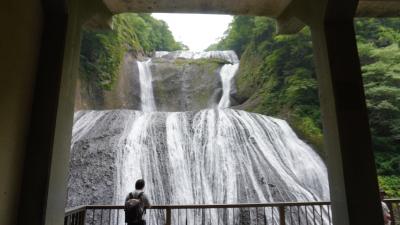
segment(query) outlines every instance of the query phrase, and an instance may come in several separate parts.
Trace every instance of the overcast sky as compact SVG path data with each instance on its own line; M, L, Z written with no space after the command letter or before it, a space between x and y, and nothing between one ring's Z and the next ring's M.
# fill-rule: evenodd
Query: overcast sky
M218 38L222 37L233 17L229 15L221 15L199 14L180 14L158 13L154 13L152 14L155 18L164 20L167 23L175 38L175 40L179 41L188 46L190 50L195 51L202 51L210 45L218 41Z

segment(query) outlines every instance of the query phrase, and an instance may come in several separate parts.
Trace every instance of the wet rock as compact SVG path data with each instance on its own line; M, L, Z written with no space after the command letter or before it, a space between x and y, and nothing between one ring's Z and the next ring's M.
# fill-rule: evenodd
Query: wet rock
M153 78L153 84L154 96L158 112L159 111L193 111L212 107L218 104L222 94L222 86L219 71L223 65L220 61L216 61L203 59L196 60L178 59L158 59L153 61L151 67Z

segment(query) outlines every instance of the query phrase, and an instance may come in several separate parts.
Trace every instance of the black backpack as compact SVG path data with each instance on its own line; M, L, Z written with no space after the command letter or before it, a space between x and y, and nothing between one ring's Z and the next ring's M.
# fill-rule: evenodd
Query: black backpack
M131 222L129 223L138 222L142 220L142 216L144 212L144 209L143 204L141 198L143 192L136 197L138 198L134 198L132 193L129 193L129 198L125 203L125 208L124 206L125 214L125 222Z

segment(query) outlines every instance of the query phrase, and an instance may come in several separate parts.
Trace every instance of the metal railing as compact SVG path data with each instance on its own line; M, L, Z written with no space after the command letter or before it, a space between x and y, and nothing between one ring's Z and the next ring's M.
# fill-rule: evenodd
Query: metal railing
M332 224L331 219L330 202L283 202L281 203L239 204L180 205L154 205L151 209L147 210L145 217L148 225L222 225L226 224L233 225L299 225L305 224L309 225ZM124 206L96 205L88 205L74 208L67 211L65 215L64 225L124 225Z
M155 205L148 209L145 218L148 225L249 225L332 225L330 202L283 202L281 203L239 204L180 205ZM65 213L64 225L124 225L124 207L111 205L87 205L70 209ZM390 210L392 221L391 225L400 225L400 199L385 199Z

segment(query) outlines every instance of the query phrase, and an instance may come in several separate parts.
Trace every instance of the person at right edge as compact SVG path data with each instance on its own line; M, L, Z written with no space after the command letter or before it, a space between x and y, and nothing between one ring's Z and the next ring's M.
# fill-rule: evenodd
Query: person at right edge
M129 193L125 200L125 222L129 225L146 225L146 221L143 219L143 215L146 213L146 209L150 208L151 206L150 202L148 198L144 192L144 189L145 183L143 179L140 179L136 181L135 186L135 191Z
M390 225L391 221L391 217L389 208L388 207L384 201L383 201L385 197L386 194L384 190L382 189L380 189L380 195L381 201L384 221L384 225Z

